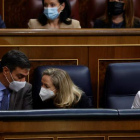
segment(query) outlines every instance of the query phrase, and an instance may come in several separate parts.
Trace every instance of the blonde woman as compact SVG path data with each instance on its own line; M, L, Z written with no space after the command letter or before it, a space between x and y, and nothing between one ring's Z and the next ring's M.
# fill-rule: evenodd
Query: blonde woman
M90 106L89 100L88 98L83 91L76 86L73 82L70 77L67 73L66 71L59 69L55 68L51 68L44 71L43 74L41 82L42 82L42 86L39 94L41 99L43 103L43 108L89 108Z

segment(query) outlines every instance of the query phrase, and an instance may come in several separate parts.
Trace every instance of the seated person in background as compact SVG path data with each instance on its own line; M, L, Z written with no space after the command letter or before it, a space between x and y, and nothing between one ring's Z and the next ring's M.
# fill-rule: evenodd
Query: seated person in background
M48 69L43 72L42 81L42 86L39 94L41 99L43 102L43 108L90 108L90 105L89 100L85 93L76 86L72 81L70 77L67 73L66 71L59 69L53 68L49 68L51 69Z
M140 91L138 91L135 97L131 108L134 109L140 109Z
M138 18L134 17L134 9L133 0L108 0L105 16L102 18L95 20L94 24L94 28L139 28L140 26L140 20Z
M0 15L0 28L6 28L5 24Z
M0 110L21 110L32 109L32 87L30 84L25 81L26 76L29 74L30 67L31 65L27 57L21 52L17 50L12 50L7 53L2 57L0 67Z
M72 19L70 19L71 11L71 9L70 4L68 0L42 0L43 2L44 10L42 14L37 18L39 19L30 19L28 24L29 28L39 29L43 28L44 29L48 29L52 28L56 29L63 28L81 28L80 25L79 21Z

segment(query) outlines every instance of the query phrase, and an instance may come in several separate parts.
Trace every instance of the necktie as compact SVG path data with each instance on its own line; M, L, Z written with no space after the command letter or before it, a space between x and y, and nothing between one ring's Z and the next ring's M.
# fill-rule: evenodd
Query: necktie
M9 103L8 98L9 90L7 89L4 90L3 98L1 104L1 110L8 110Z

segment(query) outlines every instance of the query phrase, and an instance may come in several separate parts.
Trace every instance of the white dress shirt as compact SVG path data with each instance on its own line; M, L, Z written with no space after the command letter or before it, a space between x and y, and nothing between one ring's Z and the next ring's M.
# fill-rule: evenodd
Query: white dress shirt
M134 99L134 101L132 105L131 109L140 109L140 91L138 91Z

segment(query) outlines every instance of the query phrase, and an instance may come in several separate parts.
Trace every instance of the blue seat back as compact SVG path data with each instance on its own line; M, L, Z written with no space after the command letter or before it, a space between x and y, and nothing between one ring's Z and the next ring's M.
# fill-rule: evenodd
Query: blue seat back
M110 64L107 68L105 80L104 92L105 98L105 106L106 108L117 109L130 109L132 105L134 98L136 94L140 89L140 63L113 63L115 64Z

